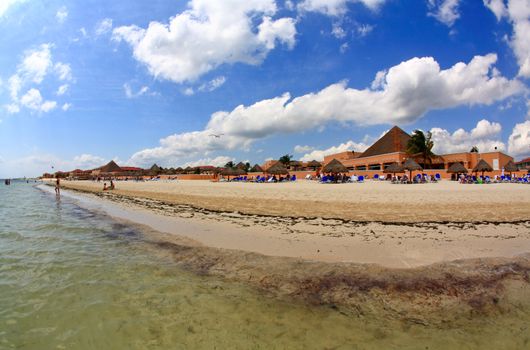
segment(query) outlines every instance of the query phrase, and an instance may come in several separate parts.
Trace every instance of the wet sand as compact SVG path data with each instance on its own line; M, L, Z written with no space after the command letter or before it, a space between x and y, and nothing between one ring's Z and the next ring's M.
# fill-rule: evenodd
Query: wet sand
M65 183L65 187L77 190L72 194L88 200L90 209L100 210L128 224L136 223L142 226L154 248L171 254L179 265L197 274L215 275L252 286L275 297L331 307L351 317L383 317L397 320L405 327L433 327L438 328L469 327L470 323L485 317L530 319L530 222L526 220L513 222L457 222L401 223L361 222L339 219L270 216L217 211L164 201L155 198L137 197L117 192L102 192L83 183ZM525 334L527 330L521 329L516 334Z
M90 182L64 182L65 187L96 195L125 208L119 217L143 223L159 231L188 238L204 246L227 249L233 249L273 256L289 257L328 262L370 263L395 268L407 268L460 259L495 257L513 257L530 251L530 218L526 215L526 220L502 222L495 221L465 222L376 222L366 222L341 218L333 218L265 215L231 211L225 207L223 211L179 203L182 199L175 191L190 186L190 192L203 188L215 189L219 184L221 189L237 184L197 183L192 180L182 183L156 183L156 187L148 183L117 183L118 188L130 188L116 191L100 191L98 184ZM507 200L506 196L495 195L490 200L496 200L489 210L494 211L496 207L505 206L502 201ZM387 185L405 193L410 190L419 191L412 187L377 183L371 186ZM503 193L512 193L514 189L527 190L530 186L508 184ZM164 188L168 188L170 200L159 199L159 191ZM289 190L282 184L271 184L271 190ZM354 184L353 187L362 193L364 184ZM300 186L319 188L319 184L309 183ZM497 191L503 188L485 186L487 190ZM457 188L467 190L465 185L450 184ZM275 206L284 206L283 200L277 200ZM421 187L433 191L441 188ZM245 184L256 186L249 191L255 190L261 185ZM482 192L473 192L476 198ZM351 185L341 185L346 189ZM410 205L405 202L402 207Z

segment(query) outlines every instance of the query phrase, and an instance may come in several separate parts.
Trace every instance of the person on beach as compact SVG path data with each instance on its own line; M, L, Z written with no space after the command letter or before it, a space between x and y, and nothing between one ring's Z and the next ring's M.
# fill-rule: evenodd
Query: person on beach
M115 188L115 184L114 186L113 180L110 180L110 183L109 190L114 190Z
M107 191L108 190L106 182L105 184L104 182L103 191Z
M60 195L60 178L58 177L56 178L56 182L55 191L56 195Z

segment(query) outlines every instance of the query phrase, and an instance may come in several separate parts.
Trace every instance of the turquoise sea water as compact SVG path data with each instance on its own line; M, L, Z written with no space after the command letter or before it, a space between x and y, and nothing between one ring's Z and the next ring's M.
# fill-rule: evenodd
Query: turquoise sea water
M387 349L500 348L517 348L524 343L491 319L470 325L469 329L430 329L421 325L405 326L397 322L374 317L359 318L348 316L330 308L310 306L274 299L249 288L243 284L225 281L220 278L194 275L179 268L168 254L155 247L138 228L119 223L104 215L82 209L73 199L61 198L25 183L14 183L10 186L0 186L0 349ZM509 320L514 328L525 324L523 320ZM492 334L491 329L499 329L499 335Z

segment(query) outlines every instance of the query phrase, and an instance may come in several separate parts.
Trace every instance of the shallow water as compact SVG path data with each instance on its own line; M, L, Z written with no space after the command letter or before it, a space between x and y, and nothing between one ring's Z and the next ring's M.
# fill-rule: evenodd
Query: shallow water
M476 317L442 329L387 319L382 316L368 315L361 318L344 314L331 308L277 300L240 284L213 277L195 275L181 269L165 251L156 248L146 234L134 226L124 225L103 214L82 209L73 199L55 196L25 183L14 183L10 186L0 186L0 349L300 349L421 349L530 348L528 326L530 319L528 311L495 317Z

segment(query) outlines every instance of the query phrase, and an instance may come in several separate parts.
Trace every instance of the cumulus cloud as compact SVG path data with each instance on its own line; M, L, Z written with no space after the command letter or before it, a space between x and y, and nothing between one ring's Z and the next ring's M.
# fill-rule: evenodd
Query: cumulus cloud
M84 169L92 169L101 166L106 162L104 158L88 154L84 154L76 156L72 159L64 159L52 154L44 153L39 153L30 156L15 158L17 159L5 159L0 170L0 178L26 177L34 177L42 175L45 172L54 172L59 170L64 171L70 171L77 168Z
M350 151L360 152L364 152L369 146L364 143L358 143L351 140L337 146L333 146L329 148L322 150L314 150L310 152L303 155L300 160L305 162L313 160L323 161L325 156L332 154Z
M530 156L530 120L515 125L513 129L512 133L509 137L508 142L508 153L515 157L525 157Z
M431 131L434 144L433 152L441 154L464 152L469 152L473 146L477 146L480 152L488 152L497 150L506 151L506 146L500 139L500 133L502 129L501 124L483 119L479 121L471 131L467 131L461 128L458 129L452 133L446 129L438 128L432 128Z
M56 13L56 17L59 23L63 23L66 19L68 16L68 12L66 8L67 7L61 7Z
M3 0L1 1L0 2L0 18L3 17L9 8L18 3L21 3L25 1L26 0Z
M54 101L44 101L39 90L32 88L24 95L20 99L20 105L36 111L47 112L51 111L56 107L57 103Z
M59 81L72 81L71 69L69 65L61 62L53 63L51 52L52 44L42 44L38 48L26 51L16 71L8 80L8 88L11 100L9 104L5 105L7 112L12 114L20 112L21 107L25 107L31 110L45 113L55 109L57 105L57 101L45 100L42 96L41 91L34 86L40 85L50 72L54 73ZM68 86L64 84L57 89L57 95L61 95L65 93ZM27 89L25 93L22 91Z
M72 105L69 103L64 103L61 108L64 111L68 111L71 107Z
M519 76L526 77L526 78L530 77L530 2L527 0L508 0L506 4L504 0L484 0L484 4L494 13L498 20L505 19L512 24L513 30L511 37L509 40L511 46L519 65Z
M111 31L113 26L113 20L109 18L106 18L102 20L96 25L95 32L95 34L98 36L105 34Z
M345 14L348 9L347 5L350 3L360 3L374 11L378 10L381 5L386 1L384 0L304 0L298 4L298 9L302 11L313 12L318 12L326 15L333 16L340 16Z
M427 14L433 17L442 23L449 27L453 26L455 22L460 16L458 9L459 4L461 0L428 0L428 6L431 11Z
M314 147L307 145L296 145L294 148L294 152L297 153L304 153L309 152L315 149L314 148Z
M134 58L145 65L153 76L178 83L195 81L197 78L223 64L245 63L254 65L262 62L270 51L280 43L290 47L294 46L296 33L295 20L287 17L278 19L271 18L277 11L275 0L232 0L228 1L190 0L187 10L171 18L168 24L152 21L146 29L134 25L115 28L113 32L113 40L124 41L132 47Z
M214 158L205 158L187 162L182 165L184 168L189 166L192 167L210 165L218 167L222 167L227 163L231 161L235 161L235 159L231 157L225 156L218 156Z
M248 149L253 141L274 135L298 132L324 126L329 122L349 123L359 125L400 124L411 123L419 119L430 110L450 108L463 105L488 105L514 95L524 93L526 88L520 81L507 79L501 76L493 66L496 61L496 55L492 54L484 56L476 56L468 64L460 62L444 71L432 57L413 58L376 75L377 84L372 84L373 88L357 89L348 87L345 82L333 84L317 92L294 98L288 93L277 97L260 101L248 106L240 105L230 111L220 111L213 113L204 130L171 135L161 140L159 147L143 150L134 154L131 160L139 164L152 163L155 159L177 158L194 154L206 153L221 149ZM211 137L211 134L224 134L221 138Z

